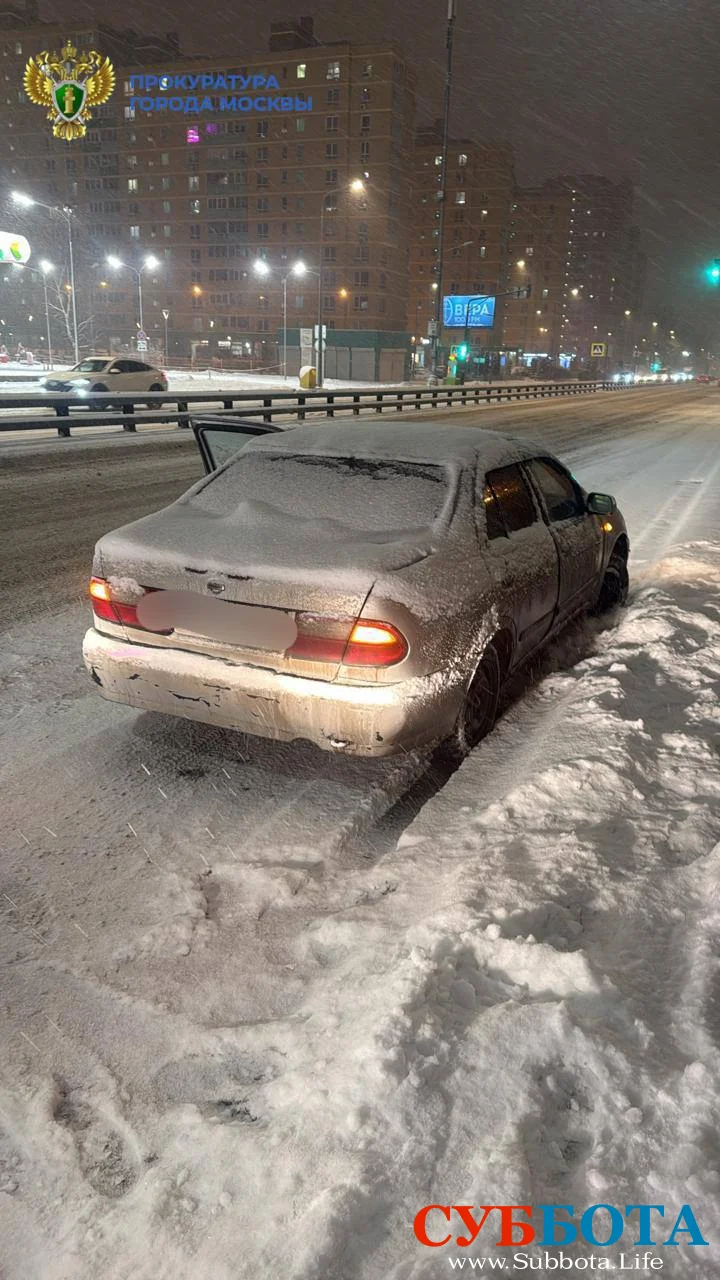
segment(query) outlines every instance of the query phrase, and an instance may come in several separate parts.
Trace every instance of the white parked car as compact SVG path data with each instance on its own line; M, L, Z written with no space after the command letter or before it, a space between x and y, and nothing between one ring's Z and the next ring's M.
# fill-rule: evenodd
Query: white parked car
M66 372L51 372L40 381L43 389L50 392L75 394L83 399L93 396L93 408L103 408L107 403L101 399L102 393L119 394L125 392L162 392L168 389L167 377L164 372L135 357L88 356ZM149 402L150 407L161 407L161 402Z

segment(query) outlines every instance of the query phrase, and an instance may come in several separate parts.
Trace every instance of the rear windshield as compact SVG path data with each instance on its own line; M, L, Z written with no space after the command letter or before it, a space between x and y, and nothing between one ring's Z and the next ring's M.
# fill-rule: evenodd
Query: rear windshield
M361 532L381 532L426 529L439 517L448 496L450 477L444 468L428 464L376 459L344 458L309 455L275 454L248 451L240 455L232 465L212 479L194 499L194 504L219 514L240 513L244 507L249 518L275 518L325 521Z

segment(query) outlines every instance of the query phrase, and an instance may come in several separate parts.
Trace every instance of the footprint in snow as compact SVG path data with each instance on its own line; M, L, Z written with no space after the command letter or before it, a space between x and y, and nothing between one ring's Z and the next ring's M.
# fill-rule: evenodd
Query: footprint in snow
M71 1088L62 1082L58 1082L52 1118L70 1131L75 1142L80 1170L87 1181L98 1194L111 1198L120 1198L128 1192L137 1180L139 1172L138 1161L128 1148L128 1144L112 1123L83 1098L80 1090Z

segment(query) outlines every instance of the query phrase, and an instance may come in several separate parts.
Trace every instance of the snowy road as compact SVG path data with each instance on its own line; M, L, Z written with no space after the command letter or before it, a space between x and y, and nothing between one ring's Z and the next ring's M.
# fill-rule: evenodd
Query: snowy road
M0 468L3 598L3 832L0 1008L5 1034L0 1082L0 1239L4 1280L296 1278L300 1280L424 1280L451 1273L447 1259L415 1242L411 1217L425 1203L637 1203L696 1204L716 1247L683 1252L661 1272L689 1278L720 1274L720 1216L712 1208L720 1183L713 1094L720 1079L715 983L719 811L717 689L720 672L720 407L715 389L673 387L437 415L439 421L480 423L538 439L570 463L586 487L614 492L629 521L634 597L617 633L584 627L554 648L545 680L510 707L493 736L412 821L401 810L372 826L422 771L422 763L337 760L308 748L238 740L198 725L159 721L97 699L78 656L88 611L81 601L96 536L174 498L201 473L193 442L177 437L49 443L3 451Z

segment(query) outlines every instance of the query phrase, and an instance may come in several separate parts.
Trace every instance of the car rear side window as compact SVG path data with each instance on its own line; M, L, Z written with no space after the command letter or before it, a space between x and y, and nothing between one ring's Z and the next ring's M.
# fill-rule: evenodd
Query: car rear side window
M496 497L490 484L486 482L483 491L483 505L485 517L487 536L489 540L507 536L507 532L501 515Z
M532 525L538 519L533 500L519 466L512 465L489 472L486 477L486 482L490 487L496 499L499 510L508 533L516 532ZM488 536L500 536L496 534L491 535L488 527Z
M550 522L558 522L584 514L584 504L581 496L570 476L552 460L537 458L528 463L534 481L541 494L547 510Z

